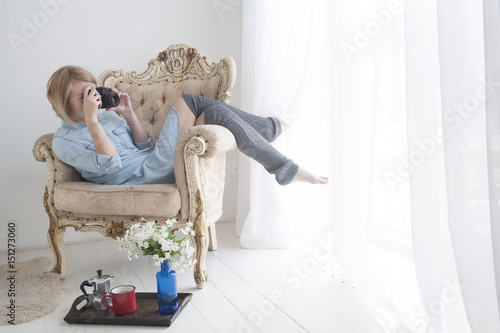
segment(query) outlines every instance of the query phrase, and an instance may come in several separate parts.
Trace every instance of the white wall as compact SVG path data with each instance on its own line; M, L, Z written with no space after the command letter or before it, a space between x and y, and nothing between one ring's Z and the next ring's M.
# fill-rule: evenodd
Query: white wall
M146 69L147 62L171 44L186 43L206 55L209 62L214 62L227 55L233 56L239 69L241 65L241 6L234 1L220 0L142 0L87 1L65 0L2 0L2 9L0 13L0 92L0 130L2 142L1 187L0 207L2 216L0 226L0 246L5 245L6 225L9 220L17 221L18 248L47 247L46 235L49 223L42 201L47 171L46 165L35 160L31 152L33 144L40 135L54 131L60 124L45 96L46 83L51 74L59 67L70 64L85 67L97 77L105 69L116 68L141 72ZM226 192L225 213L221 220L235 220L236 176L230 178ZM65 237L67 243L102 237L96 233L75 233L69 227ZM238 107L240 103L240 84L239 76L233 92L232 104ZM237 153L231 153L229 157L233 164L237 162Z

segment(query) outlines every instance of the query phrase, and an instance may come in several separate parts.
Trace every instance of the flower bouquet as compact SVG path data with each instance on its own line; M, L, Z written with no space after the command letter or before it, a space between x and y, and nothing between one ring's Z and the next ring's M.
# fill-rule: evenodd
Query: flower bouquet
M125 233L124 237L118 238L120 250L127 252L127 259L138 258L139 254L152 256L154 261L154 266L161 266L161 271L156 274L158 291L159 307L160 313L170 313L175 311L178 307L177 296L176 271L183 272L183 266L192 269L196 261L194 255L195 249L192 244L189 236L194 234L192 222L187 222L183 228L178 229L179 234L174 236L174 230L175 220L166 220L165 224L160 227L153 221L147 221L143 219L143 223L137 223L132 225Z

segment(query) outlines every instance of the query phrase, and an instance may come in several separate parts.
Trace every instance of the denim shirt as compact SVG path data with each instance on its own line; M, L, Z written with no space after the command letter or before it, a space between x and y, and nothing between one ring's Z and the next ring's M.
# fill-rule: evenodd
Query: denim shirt
M56 155L64 162L74 167L86 179L95 183L104 184L120 184L143 183L147 180L137 180L137 173L142 173L141 169L144 162L153 152L152 137L149 133L148 142L140 143L133 140L131 130L124 120L113 111L98 110L98 120L118 152L118 157L103 155L96 152L95 146L86 125L77 122L75 127L63 121L62 126L57 129L53 139L53 149Z

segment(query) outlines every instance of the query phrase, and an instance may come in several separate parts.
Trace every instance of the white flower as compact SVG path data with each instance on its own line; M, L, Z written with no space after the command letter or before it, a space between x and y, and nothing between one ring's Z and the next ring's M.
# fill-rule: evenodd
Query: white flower
M169 228L173 228L174 224L175 226L176 221L172 219L168 219L164 222L166 222L166 226Z
M171 265L172 269L182 272L182 266L192 268L196 261L194 257L195 250L189 237L182 238L181 235L173 235L173 228L177 221L175 220L166 220L164 224L160 226L154 221L148 221L143 218L142 223L135 223L128 228L122 238L118 238L119 244L119 249L127 253L127 259L138 258L139 254L146 255L152 255L155 266L159 266L163 262L168 260ZM195 233L192 229L193 223L188 221L183 228L179 229L180 234L185 235L191 235Z

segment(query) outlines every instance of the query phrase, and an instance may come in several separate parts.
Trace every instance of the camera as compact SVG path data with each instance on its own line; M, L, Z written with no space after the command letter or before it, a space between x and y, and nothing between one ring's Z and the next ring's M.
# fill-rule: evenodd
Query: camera
M120 100L119 96L115 93L113 93L110 89L103 87L97 87L96 90L99 94L101 97L101 101L102 103L101 108L105 109L115 107L119 105L120 101Z

